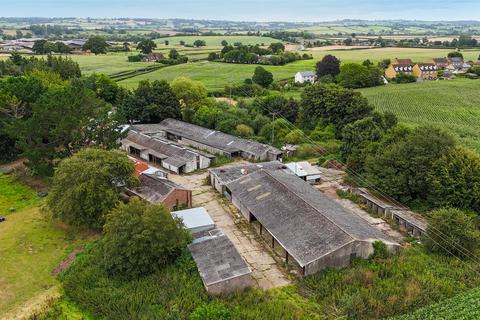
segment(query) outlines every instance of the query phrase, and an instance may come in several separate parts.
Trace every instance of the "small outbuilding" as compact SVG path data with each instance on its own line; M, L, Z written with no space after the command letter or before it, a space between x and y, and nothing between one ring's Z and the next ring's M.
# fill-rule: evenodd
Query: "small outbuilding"
M178 218L182 220L185 227L195 236L215 229L215 224L205 208L203 207L197 207L199 208L194 208L183 210L178 211L174 211L171 213L173 217Z
M254 285L250 269L233 244L227 236L221 233L215 235L199 238L195 240L189 245L189 249L195 262L207 292L211 294L221 294L230 293L243 290Z
M286 164L286 166L290 172L296 175L305 181L311 184L315 184L320 182L322 172L316 167L312 165L306 161L301 162L293 162Z
M310 71L304 71L300 72L297 72L295 76L295 83L303 84L308 82L309 83L314 83L316 78L316 74L314 72Z

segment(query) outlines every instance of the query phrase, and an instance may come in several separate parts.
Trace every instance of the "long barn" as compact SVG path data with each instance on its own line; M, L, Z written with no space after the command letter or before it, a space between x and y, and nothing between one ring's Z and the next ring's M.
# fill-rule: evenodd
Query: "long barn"
M248 221L259 225L260 234L269 234L272 246L280 246L284 251L286 262L293 260L299 266L301 275L309 275L329 267L338 268L347 267L356 256L366 258L373 253L373 242L378 241L384 242L390 251L395 251L399 249L399 244L393 241L382 232L354 213L348 211L306 182L294 175L287 173L283 168L275 169L260 168L251 173L243 174L237 179L226 183L224 187L225 194ZM229 177L221 177L222 173L217 170L217 176L220 175L220 180L229 181ZM274 167L279 165L274 163L266 166ZM224 174L233 174L231 169Z

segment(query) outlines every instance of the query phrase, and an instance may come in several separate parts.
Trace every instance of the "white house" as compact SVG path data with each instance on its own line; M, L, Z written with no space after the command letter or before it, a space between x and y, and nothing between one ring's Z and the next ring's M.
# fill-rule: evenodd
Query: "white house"
M297 72L295 76L295 83L299 83L302 84L306 82L314 83L315 81L316 76L314 72L310 71L304 71L300 72Z

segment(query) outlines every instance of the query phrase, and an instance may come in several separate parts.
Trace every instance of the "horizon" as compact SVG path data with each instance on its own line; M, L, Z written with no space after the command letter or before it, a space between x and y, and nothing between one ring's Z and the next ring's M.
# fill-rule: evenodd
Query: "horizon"
M401 3L389 0L385 1L381 0L339 0L334 3L324 0L298 0L294 3L284 0L241 0L234 3L225 3L219 0L206 0L201 3L194 0L181 0L174 3L158 0L154 1L140 0L133 2L125 0L77 0L66 3L60 0L19 0L3 4L2 11L3 17L20 18L32 17L53 18L71 17L82 18L112 18L179 19L249 22L332 22L340 20L352 20L385 21L397 20L416 21L479 21L480 17L474 12L480 12L480 2L473 0L461 0L454 2L447 0L424 0L419 3L415 0L405 0ZM444 19L453 16L448 20Z

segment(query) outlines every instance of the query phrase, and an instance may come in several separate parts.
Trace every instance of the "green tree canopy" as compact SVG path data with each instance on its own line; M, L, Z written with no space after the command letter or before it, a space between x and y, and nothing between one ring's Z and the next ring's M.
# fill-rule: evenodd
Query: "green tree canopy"
M146 39L141 41L137 44L137 50L140 50L143 54L147 54L152 53L153 49L157 47L156 43L152 40L150 39Z
M104 263L108 271L112 274L125 276L131 278L147 275L173 261L179 256L190 240L190 233L184 229L181 220L172 218L170 213L163 205L150 205L134 197L128 204L120 204L107 215L104 227L104 238L102 239L104 256Z
M322 78L323 76L330 75L330 76L335 77L340 73L340 60L335 57L336 56L330 55L325 55L321 61L317 62L316 67L316 73L318 78Z
M91 36L86 42L83 46L82 49L85 51L89 50L96 55L101 54L105 54L107 51L109 45L108 44L104 38L100 36Z
M111 151L92 148L82 150L61 162L55 172L47 203L49 208L54 216L71 225L94 228L102 228L107 213L119 203L119 192L125 187L135 185L134 167L124 152L115 150Z
M190 122L194 113L200 106L204 104L206 99L208 95L208 91L202 82L192 80L186 77L178 77L173 80L171 86L173 91L177 97L181 105L183 117L183 119Z
M383 80L382 76L383 72L379 68L368 65L367 66L355 63L350 63L341 65L340 72L337 76L337 81L341 86L354 89L357 88L362 88L383 85Z
M264 98L260 97L255 99L253 105L257 112L267 116L271 116L274 112L275 113L293 123L297 122L296 121L299 109L299 105L297 101L292 98L288 99L283 96L279 95L270 95Z
M430 213L429 222L426 235L423 240L428 250L435 253L446 255L452 254L467 259L476 254L480 245L480 235L474 224L473 219L460 210L452 208L445 208L436 210Z
M139 121L143 123L157 123L167 118L173 118L178 119L181 117L180 106L178 99L169 84L165 81L160 81L156 80L152 82L145 80L140 82L137 88L134 92L126 96L119 110L122 116L130 122L135 121Z
M264 67L258 66L255 70L252 78L253 82L261 86L266 88L267 87L271 84L273 83L273 74L265 69Z
M361 93L332 84L315 84L306 88L302 94L302 96L298 120L304 129L308 129L312 130L316 126L318 122L322 122L326 124L334 124L336 129L336 136L341 138L341 133L345 125L354 122L367 116L371 113L372 108L369 104L367 99L361 95Z

